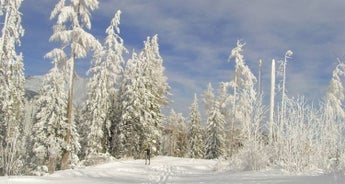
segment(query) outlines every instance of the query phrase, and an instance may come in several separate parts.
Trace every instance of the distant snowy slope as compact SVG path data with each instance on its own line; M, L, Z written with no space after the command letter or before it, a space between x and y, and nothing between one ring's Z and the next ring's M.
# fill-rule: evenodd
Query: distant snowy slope
M236 184L240 183L245 184L250 184L259 183L264 184L273 183L286 184L290 183L299 184L304 184L345 183L344 177L339 177L335 175L322 175L318 176L306 175L289 175L279 170L253 171L232 171L227 168L228 161L220 162L216 160L210 160L168 157L156 157L151 160L151 165L144 165L144 160L117 160L96 166L90 167L78 168L70 170L58 171L51 175L41 177L29 176L20 176L0 177L0 184L4 183L29 184L56 184L60 183L67 184L93 184L136 183L184 183L189 183Z
M36 92L38 93L43 82L44 78L44 76L30 76L25 79L25 83L24 86L25 90L27 90L31 91Z
M75 104L79 106L83 103L85 102L87 95L87 85L88 79L80 76L77 74L75 75L74 92L74 98ZM28 98L32 98L34 96L38 94L44 79L44 78L43 74L42 76L30 76L26 78L24 86L25 90L25 93Z

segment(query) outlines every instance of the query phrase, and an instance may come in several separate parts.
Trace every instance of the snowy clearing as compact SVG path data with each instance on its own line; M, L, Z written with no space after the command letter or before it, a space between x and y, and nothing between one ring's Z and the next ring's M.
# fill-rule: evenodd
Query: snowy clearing
M0 183L4 183L19 184L23 183L28 184L55 184L59 183L70 184L121 183L234 183L238 184L257 183L300 183L304 184L311 183L316 184L339 183L345 183L345 177L338 177L334 175L289 175L279 170L253 171L247 171L239 172L227 170L227 162L220 163L216 160L210 160L194 159L167 157L156 157L151 160L151 165L145 165L143 160L118 160L108 163L95 166L55 172L53 175L39 177L37 176L13 176L0 178Z

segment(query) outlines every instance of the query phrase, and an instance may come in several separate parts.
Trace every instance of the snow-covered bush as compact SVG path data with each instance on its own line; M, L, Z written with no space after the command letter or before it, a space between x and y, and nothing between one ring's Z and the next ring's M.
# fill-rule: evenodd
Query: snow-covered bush
M95 154L90 154L84 159L86 160L81 161L80 165L89 166L96 165L108 162L114 160L114 157L112 156L108 153L99 153L97 154L93 153Z
M48 167L45 165L41 165L43 166L37 166L35 170L33 170L31 174L38 176L43 176L48 175Z
M256 141L246 141L242 149L232 157L230 161L230 165L234 168L241 170L258 170L266 168L271 164L272 152L272 150L270 146L265 144L261 141L262 142Z

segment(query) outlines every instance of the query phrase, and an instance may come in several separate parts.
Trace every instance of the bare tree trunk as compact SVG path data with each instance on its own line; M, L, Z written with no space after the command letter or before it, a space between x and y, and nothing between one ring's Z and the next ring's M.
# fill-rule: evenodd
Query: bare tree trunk
M236 105L237 91L237 76L236 73L234 77L235 77L234 81L235 84L233 94L234 92L233 108L232 106L233 110L232 114L231 131L230 149L230 156L231 158L234 153L235 146L235 142L234 138L235 139L234 135L235 129L236 113L237 109ZM236 67L235 72L237 68L238 67Z
M258 79L259 77L258 82L258 99L259 97L261 101L262 95L262 61L260 58L259 63L259 72Z
M272 143L275 135L274 134L274 116L274 106L275 88L275 60L272 60L271 78L271 86L270 103L269 121L269 137L270 143Z
M48 172L51 174L55 172L56 160L57 159L53 156L51 156L49 157L48 168Z
M69 86L68 98L67 111L67 124L65 140L67 147L66 149L65 147L62 154L61 167L62 170L70 168L69 167L69 160L71 148L70 146L71 138L72 117L73 109L73 95L74 77L74 56L72 53L72 58L70 71Z

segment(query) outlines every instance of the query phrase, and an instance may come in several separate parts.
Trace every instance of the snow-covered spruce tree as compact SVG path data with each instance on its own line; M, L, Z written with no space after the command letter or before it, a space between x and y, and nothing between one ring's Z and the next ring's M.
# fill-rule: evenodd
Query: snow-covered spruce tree
M203 97L203 101L206 111L208 117L214 105L217 100L219 104L219 110L220 112L223 116L225 121L224 126L225 138L224 136L225 142L225 155L227 155L235 148L231 147L236 144L233 140L235 136L232 132L231 125L230 123L232 119L231 114L229 111L229 106L232 101L233 97L232 95L229 95L228 90L228 83L222 81L219 85L219 89L217 94L215 96L214 91L214 90L211 84L212 83L209 83L207 89L204 93Z
M321 133L320 156L322 156L322 162L319 164L321 168L326 169L333 169L329 167L331 161L335 161L339 163L340 159L339 160L340 156L344 154L343 148L344 144L343 135L344 128L343 121L344 123L345 113L343 107L345 98L344 93L344 87L342 81L345 75L345 65L343 62L339 62L333 72L332 78L327 91L324 112L322 118Z
M110 148L109 150L110 154L116 158L121 158L123 150L122 140L121 135L121 129L120 131L121 126L121 122L122 110L121 112L122 105L121 101L122 91L123 88L121 86L124 74L122 73L121 78L122 76L121 81L119 84L119 88L116 92L114 97L112 100L113 107L110 109L111 123L110 130L111 136L109 142L110 140Z
M205 107L206 113L209 113L215 102L215 99L214 90L211 83L209 83L205 92L204 92L202 100Z
M165 123L163 126L162 145L162 154L165 155L179 157L185 157L188 153L188 131L185 120L181 113L177 113L172 109L169 114L166 118Z
M169 101L167 97L169 93L170 88L167 82L167 78L164 74L163 60L161 57L159 51L158 38L157 34L150 39L149 36L144 44L144 47L139 56L140 64L140 68L142 68L142 76L143 83L145 90L146 100L144 101L145 109L143 112L143 118L141 122L144 126L142 141L143 140L142 150L145 146L150 146L154 155L159 154L161 141L161 124L163 116L161 108L168 105Z
M231 149L230 156L233 154L234 140L237 139L243 140L244 139L250 138L251 134L250 130L252 129L253 122L252 122L253 104L256 99L256 93L255 88L256 78L244 61L244 58L242 54L244 43L237 41L237 45L231 52L229 58L229 62L233 57L235 60L235 69L232 80L228 84L231 89L233 93L231 97L228 97L232 100L231 107L231 118L232 116L231 125L231 129L232 136L230 145L232 143ZM239 126L241 129L241 137L234 138L235 126Z
M104 47L102 50L98 50L95 54L92 67L89 71L92 75L92 76L88 84L88 98L86 102L85 117L84 122L89 128L86 139L87 141L86 156L95 156L102 153L109 153L110 146L111 118L112 118L111 111L114 108L115 88L119 80L119 76L123 70L122 66L124 62L122 55L126 50L123 45L123 41L118 34L120 31L118 26L120 22L120 17L121 11L117 11L109 26L106 30L107 36L104 43Z
M125 72L124 77L120 91L121 112L119 133L120 132L119 138L122 139L122 146L124 146L124 156L134 156L135 158L139 158L142 151L145 147L150 146L153 154L158 154L160 149L161 131L161 125L162 117L161 108L168 103L166 95L168 94L169 87L167 83L167 79L164 75L164 68L162 65L162 59L159 54L157 39L156 35L150 41L149 37L144 44L144 48L138 57L134 52L132 58L132 59L128 61Z
M141 111L145 110L143 102L147 103L143 99L145 91L145 87L142 83L141 77L142 73L141 68L137 65L139 65L139 60L137 54L133 51L132 58L127 61L126 67L124 72L123 81L120 88L119 95L120 108L119 123L116 139L116 145L114 145L117 149L115 156L120 157L134 157L139 158L141 150L140 149L142 143L140 142L143 132L142 112Z
M225 121L223 116L220 111L219 104L216 100L214 104L211 108L207 118L206 136L205 153L205 158L208 159L221 158L225 156L225 144L224 125Z
M217 98L219 103L220 103L220 110L224 117L227 125L229 126L229 123L227 122L231 122L231 118L230 115L231 115L229 111L229 107L231 103L232 97L228 92L228 84L225 82L220 82L219 85Z
M26 149L25 155L23 155L23 159L25 164L22 169L23 169L23 174L27 174L31 172L32 168L31 163L32 158L33 134L33 124L36 118L35 118L37 111L36 100L37 102L38 96L36 93L27 92L26 90L24 101L24 114L23 127L23 131L22 136L23 136L25 140L23 141L24 147L25 151Z
M111 71L108 77L109 79L110 96L111 105L109 111L109 115L112 120L110 125L110 129L108 133L110 137L107 137L109 141L109 150L111 153L113 149L114 150L117 134L116 130L118 130L119 123L118 119L119 113L119 107L118 96L117 92L116 87L118 87L122 80L124 60L123 57L123 52L128 53L127 49L124 46L123 39L119 36L120 32L120 27L119 29L121 11L119 9L115 14L114 18L111 21L110 26L106 30L107 36L104 45L106 61L110 63L107 64L114 72L112 73Z
M50 41L60 42L63 48L68 51L68 58L65 64L67 67L68 77L68 92L67 115L67 121L68 125L66 128L65 143L62 154L61 169L66 169L70 167L71 141L72 127L74 126L73 113L73 94L74 72L75 60L77 59L86 57L88 53L91 49L95 49L100 47L99 42L90 34L85 31L84 28L89 29L91 28L91 24L90 17L91 11L98 7L98 0L60 0L56 5L54 9L51 14L51 19L56 18L57 21L54 27L54 31L51 37L50 36Z
M194 101L191 106L190 108L189 121L189 136L188 134L189 140L189 157L192 158L202 158L204 157L205 145L203 138L203 133L201 125L201 117L198 106L198 99L196 93L194 96Z
M67 98L65 90L65 85L64 78L56 63L55 62L54 66L47 75L46 75L41 88L39 97L37 101L37 107L38 111L36 115L36 120L33 125L32 132L33 130L33 144L32 148L33 156L31 162L33 173L38 175L45 174L41 172L53 173L58 167L61 161L61 155L64 144L64 140L66 132L67 122L66 116L67 110ZM65 58L64 53L60 52L61 59Z
M159 52L158 35L154 35L150 42L150 40L149 36L144 44L144 48L140 54L140 58L146 62L144 62L146 66L145 74L149 76L152 84L152 89L150 89L155 96L155 101L159 106L163 107L168 105L170 101L168 98L170 87L167 82L168 78L166 77L164 73L165 69L163 65L163 60Z
M16 46L21 44L20 39L24 34L24 30L21 25L21 15L19 9L23 0L2 0L0 7L0 16L5 15L0 39L0 132L0 165L1 175L10 175L19 173L22 165L22 157L25 150L22 150L23 146L23 142L25 137L21 137L20 134L22 133L24 112L23 113L24 99L24 70L22 54L16 53Z
M225 118L223 114L221 112L221 108L220 104L215 96L213 87L212 86L210 82L207 87L207 89L204 95L203 101L205 105L207 116L207 126L205 132L206 141L205 144L205 158L209 159L218 158L222 157L226 155L225 146L226 145L225 138L225 132L224 128L225 124Z

